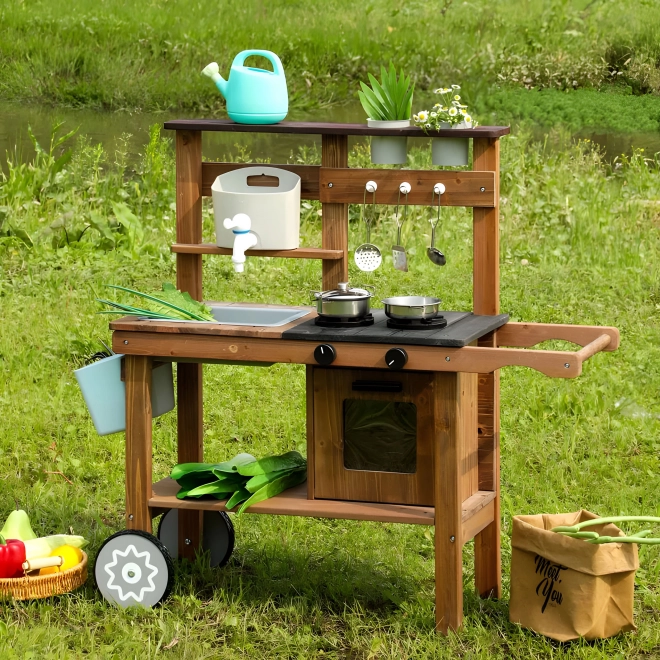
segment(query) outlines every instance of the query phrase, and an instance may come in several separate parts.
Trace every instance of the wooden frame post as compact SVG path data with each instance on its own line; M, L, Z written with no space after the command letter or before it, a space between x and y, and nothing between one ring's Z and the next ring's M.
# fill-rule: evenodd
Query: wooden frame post
M502 593L500 534L501 519L500 504L500 428L499 371L479 374L478 398L479 488L483 490L493 490L496 494L494 502L494 521L475 537L475 577L476 589L481 596L500 598ZM495 138L478 138L473 140L473 171L495 171L495 206L491 208L473 208L474 243L473 248L473 309L475 314L499 315L499 205L500 163L499 140ZM496 347L496 333L492 333L479 340L478 346Z
M126 414L126 453L125 457L126 473L125 491L126 495L126 525L128 529L140 530L151 533L152 525L148 502L152 495L152 418L151 393L152 357L127 355L123 358L125 362Z
M435 556L435 590L436 602L435 613L437 630L445 634L451 629L455 631L462 625L463 609L462 550L463 546L462 497L462 487L466 469L464 462L465 449L476 430L477 374L457 373L435 374L436 440L434 458Z
M348 281L348 203L322 203L322 248L327 249L338 249L343 251L343 259L335 260L324 260L322 267L322 286L324 290L335 289L338 283ZM348 168L348 135L324 135L322 137L322 167L333 168Z
M176 135L176 236L179 243L200 244L202 239L202 131L177 130ZM177 363L177 411L178 463L203 462L203 413L202 364ZM181 510L178 515L179 544L178 556L192 560L201 543L202 535L202 511ZM181 291L186 291L197 300L202 300L202 254L176 254L177 286Z

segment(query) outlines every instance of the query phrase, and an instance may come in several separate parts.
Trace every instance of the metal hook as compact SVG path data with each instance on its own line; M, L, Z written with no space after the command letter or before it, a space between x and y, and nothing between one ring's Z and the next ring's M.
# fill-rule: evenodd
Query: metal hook
M440 215L441 195L445 193L446 189L445 185L442 183L436 183L433 188L431 206L433 206L434 202L435 195L438 194L438 213L436 221L430 220L430 222L433 232L435 231L435 228L440 219Z
M404 223L407 217L408 195L411 190L411 185L407 182L402 182L399 186L397 199L397 203L395 213L395 217L399 230L403 223L399 223L399 215L400 197L401 193L405 194L406 199L405 204Z
M365 224L367 228L367 243L371 242L370 241L370 233L371 223L375 218L375 194L378 186L375 181L370 180L366 183L365 188L363 200L363 217ZM367 192L372 193L372 218L367 221L366 206L366 196Z

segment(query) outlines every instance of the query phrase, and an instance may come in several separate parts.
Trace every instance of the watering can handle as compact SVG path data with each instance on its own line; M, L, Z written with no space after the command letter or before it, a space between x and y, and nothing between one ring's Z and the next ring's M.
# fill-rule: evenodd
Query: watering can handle
M232 67L237 66L243 66L246 59L251 56L261 56L269 60L269 62L273 65L274 73L278 75L283 75L284 73L283 67L280 58L273 52L265 50L246 50L237 54L232 64Z

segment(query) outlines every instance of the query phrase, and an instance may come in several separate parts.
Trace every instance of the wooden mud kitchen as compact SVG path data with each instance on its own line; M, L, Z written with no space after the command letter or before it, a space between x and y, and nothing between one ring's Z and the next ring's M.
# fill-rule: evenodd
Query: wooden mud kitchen
M273 165L301 177L301 198L322 202L322 247L287 250L247 250L246 255L321 259L323 288L329 290L348 280L348 204L363 204L366 182L378 183L378 204L396 205L402 176L411 186L406 203L431 206L435 184L444 183L441 205L473 207L473 309L469 312L443 312L445 325L418 329L390 326L382 310L373 310L373 321L360 327L329 327L315 323L316 311L279 327L151 321L126 318L111 322L113 350L125 355L126 411L126 525L129 530L152 531L152 517L178 508L178 557L192 558L202 543L204 511L225 511L223 501L176 499L177 484L169 478L152 484L152 445L151 374L153 362L177 362L178 462L203 462L202 363L290 363L306 365L308 482L248 508L247 513L369 520L435 526L436 627L443 632L461 627L463 608L462 548L474 538L476 590L484 597L501 597L500 512L499 369L509 365L528 366L550 377L571 378L580 375L583 362L599 351L614 351L620 343L616 328L508 322L499 305L499 138L509 133L507 126L437 131L436 138L473 138L472 171L372 169L348 169L348 136L388 136L426 137L418 128L376 129L362 125L287 122L262 126L237 124L227 120L178 120L165 123L165 128L176 131L176 256L177 287L202 301L202 255L229 255L233 251L202 242L202 196L209 196L216 176L248 165L202 161L202 133L208 131L322 135L322 165ZM361 419L379 419L392 433L370 447ZM550 339L570 341L582 347L576 351L535 350L530 347ZM221 304L239 308L239 302Z

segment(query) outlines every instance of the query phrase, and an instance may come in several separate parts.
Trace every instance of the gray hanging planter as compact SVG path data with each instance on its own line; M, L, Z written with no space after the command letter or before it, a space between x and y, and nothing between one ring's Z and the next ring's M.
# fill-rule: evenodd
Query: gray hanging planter
M371 162L375 164L406 164L407 160L407 138L404 136L400 137L394 136L371 136ZM410 119L404 120L386 121L367 119L368 127L375 128L405 128L410 126Z
M469 138L458 137L456 138L432 138L432 161L433 165L444 166L464 166L468 165L469 157ZM453 126L456 128L471 128L471 125L464 123ZM451 124L441 125L441 128L451 128Z

